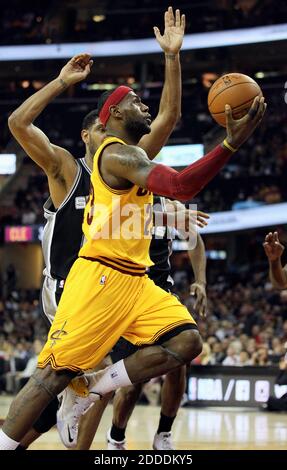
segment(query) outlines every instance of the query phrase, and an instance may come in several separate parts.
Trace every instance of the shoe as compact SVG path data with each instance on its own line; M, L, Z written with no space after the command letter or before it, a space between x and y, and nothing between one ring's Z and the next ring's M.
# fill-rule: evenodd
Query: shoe
M174 450L171 437L171 432L162 432L160 433L155 435L153 443L153 450Z
M82 377L87 382L81 386L73 384L73 387L67 387L58 397L60 404L57 414L57 426L58 432L63 443L68 448L74 448L77 444L79 418L88 411L95 401L101 398L100 394L87 392L88 388L88 381L84 376ZM79 390L85 396L79 396L75 390Z
M78 395L82 397L86 397L89 396L89 382L86 376L84 375L80 375L82 376L76 377L70 382L68 388L70 388Z
M116 441L113 439L112 439L110 434L111 430L112 429L109 429L106 436L107 442L107 450L127 450L126 446L126 442L125 438L123 441Z

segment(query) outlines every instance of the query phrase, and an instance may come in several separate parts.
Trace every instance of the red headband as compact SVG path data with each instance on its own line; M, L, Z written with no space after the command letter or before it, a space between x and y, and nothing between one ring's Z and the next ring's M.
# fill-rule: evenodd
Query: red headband
M121 102L124 97L130 92L133 91L130 87L124 86L118 86L114 91L108 98L104 104L99 114L99 117L101 122L105 127L110 115L110 106L115 105L116 105Z

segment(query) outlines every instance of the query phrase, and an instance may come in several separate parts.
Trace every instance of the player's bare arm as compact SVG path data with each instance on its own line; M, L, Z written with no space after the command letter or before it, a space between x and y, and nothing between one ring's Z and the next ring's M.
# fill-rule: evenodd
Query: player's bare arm
M194 282L190 288L190 293L195 296L195 301L194 310L202 317L206 317L207 311L206 279L206 259L205 246L202 238L196 229L197 226L202 228L208 224L209 215L201 211L187 209L184 204L183 204L178 201L174 201L168 200L167 205L167 212L169 207L174 208L174 209L178 215L185 214L185 226L182 231L180 227L176 226L181 237L186 238L186 235L192 236L196 236L196 244L193 249L188 250L188 254L192 267L194 275ZM181 219L181 217L177 217L176 220Z
M158 114L151 125L151 133L142 137L138 145L145 150L148 156L151 160L156 157L160 150L166 143L181 115L181 93L182 89L181 78L181 69L179 53L182 45L185 28L185 15L181 15L178 9L174 13L172 7L169 7L164 16L164 32L162 36L158 27L154 27L154 32L157 40L165 55L165 80Z
M179 172L167 166L160 164L155 164L149 160L145 151L136 146L116 144L111 145L105 149L102 156L100 169L103 177L107 184L116 189L124 189L130 187L132 183L149 190L157 194L183 201L189 200L197 194L220 170L228 160L233 151L241 146L253 132L261 121L265 111L266 105L263 98L255 98L252 106L248 114L242 118L237 120L233 119L231 111L228 107L226 110L227 122L227 136L224 142L218 146L198 161L187 167L183 171ZM226 148L226 140L228 139L227 146Z
M36 163L44 170L48 177L50 192L55 207L59 206L66 196L73 183L77 170L77 166L73 157L67 150L51 143L49 139L41 129L33 124L36 119L51 101L64 91L70 86L86 78L90 71L92 64L89 54L81 54L72 58L62 69L58 77L26 100L22 105L13 112L9 118L8 123L11 132L15 138L30 157Z
M269 273L270 279L274 288L279 289L287 289L287 264L283 268L281 259L285 248L280 242L277 232L269 232L266 236L263 245L265 252L269 262Z
M198 232L197 237L197 241L196 245L194 249L188 251L188 255L191 263L194 274L194 282L190 288L190 294L195 296L196 299L194 307L196 312L202 317L206 317L207 313L207 305L206 282L206 257L205 246L202 238Z

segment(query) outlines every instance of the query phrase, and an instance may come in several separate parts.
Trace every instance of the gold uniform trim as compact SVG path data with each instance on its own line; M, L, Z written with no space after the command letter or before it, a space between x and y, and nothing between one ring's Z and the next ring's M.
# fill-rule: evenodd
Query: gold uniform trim
M50 354L46 359L46 360L37 364L37 367L42 369L46 367L47 365L51 365L52 369L56 370L60 370L67 369L77 372L80 372L82 369L78 367L70 365L68 365L58 366L56 362L55 358L53 354Z

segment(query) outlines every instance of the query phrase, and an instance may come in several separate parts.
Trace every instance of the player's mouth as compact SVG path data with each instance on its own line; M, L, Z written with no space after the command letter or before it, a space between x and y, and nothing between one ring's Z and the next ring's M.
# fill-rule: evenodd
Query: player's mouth
M148 125L151 125L152 121L151 116L149 113L146 118L146 121Z

